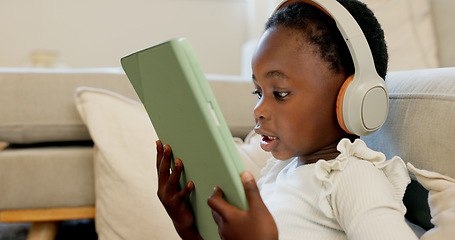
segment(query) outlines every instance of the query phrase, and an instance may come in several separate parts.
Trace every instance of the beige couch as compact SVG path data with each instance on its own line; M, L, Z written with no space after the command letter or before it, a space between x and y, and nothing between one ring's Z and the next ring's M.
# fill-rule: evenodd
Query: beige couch
M154 152L147 152L154 148L152 139L156 137L144 111L139 103L131 104L121 96L99 90L107 89L138 100L125 75L118 69L62 70L1 69L0 76L0 109L3 109L0 124L1 140L11 143L10 147L0 152L0 209L3 215L12 209L48 209L94 206L97 202L97 230L100 234L100 238L111 239L112 225L126 226L124 232L141 222L149 224L145 236L158 234L156 239L160 239L163 227L170 226L169 222L155 229L150 226L166 223L165 214L156 199L153 159ZM454 154L455 137L455 68L440 68L389 73L387 81L390 92L390 114L386 123L377 133L364 138L371 147L384 152L389 157L397 154L417 167L455 177L455 171L451 158ZM257 99L251 94L253 87L249 80L234 77L226 82L227 76L207 75L212 87L234 136L245 138L254 125L251 111ZM251 135L244 141L236 140L247 167L257 175L265 159L270 156L259 151L256 137ZM93 213L78 215L82 209L74 214L50 216L44 211L37 219L19 219L12 217L13 221L50 221L86 217ZM416 222L428 221L429 211L425 212L425 206L418 206L416 211L423 211L424 219ZM78 86L89 86L97 89L78 89L75 104L74 95ZM426 203L426 192L418 189L417 194L423 194L420 201ZM135 198L130 198L137 193L134 189L140 189L142 196ZM99 148L93 152L92 139ZM149 221L156 218L160 219L159 223ZM137 159L138 163L125 162ZM142 141L134 136L142 136ZM418 198L410 202L418 202Z

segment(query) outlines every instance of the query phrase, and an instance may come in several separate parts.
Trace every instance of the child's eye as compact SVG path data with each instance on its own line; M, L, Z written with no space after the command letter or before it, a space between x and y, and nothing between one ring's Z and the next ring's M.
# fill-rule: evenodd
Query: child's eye
M257 95L258 99L261 99L262 97L262 92L258 90L253 91L253 94L256 95Z
M290 92L285 92L275 91L274 93L275 97L279 99L283 99L290 94L288 93Z

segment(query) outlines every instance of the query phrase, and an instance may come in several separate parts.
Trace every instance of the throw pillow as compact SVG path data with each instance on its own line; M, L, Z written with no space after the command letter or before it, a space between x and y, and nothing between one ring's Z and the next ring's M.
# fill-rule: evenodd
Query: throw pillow
M455 211L455 179L449 177L438 173L415 168L412 164L408 163L408 169L416 176L418 180L429 192L428 203L429 201L432 219L431 221L435 227L426 232L421 238L421 240L428 240L451 239L455 234Z
M81 117L87 126L95 145L94 157L95 171L96 217L96 229L100 240L107 239L111 240L122 239L179 239L168 216L156 195L157 187L157 180L155 162L156 151L154 142L157 138L143 105L115 93L104 90L92 88L77 88L75 96L75 102Z

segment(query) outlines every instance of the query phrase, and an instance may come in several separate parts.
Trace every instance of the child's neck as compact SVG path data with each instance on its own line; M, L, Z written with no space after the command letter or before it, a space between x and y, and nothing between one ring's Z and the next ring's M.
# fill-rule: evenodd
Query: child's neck
M300 156L299 159L299 165L311 164L315 163L319 160L332 160L336 158L340 153L337 149L337 146L339 142L342 138L340 138L331 143L325 147L321 148L321 149L310 154L305 156ZM346 135L342 137L347 138L353 141L357 138L358 138L358 136L352 135Z
M339 155L339 151L337 149L338 140L321 149L308 155L299 157L299 165L303 165L316 163L319 160L330 160L334 159Z

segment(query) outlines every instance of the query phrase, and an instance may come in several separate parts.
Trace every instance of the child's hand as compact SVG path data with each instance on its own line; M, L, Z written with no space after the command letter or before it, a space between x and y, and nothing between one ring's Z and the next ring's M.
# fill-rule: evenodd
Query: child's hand
M195 224L194 215L188 201L188 198L191 192L194 188L193 182L188 182L184 188L180 190L179 181L183 166L181 159L175 159L175 166L171 174L171 170L170 168L171 164L172 148L168 145L162 145L162 143L159 139L156 143L157 147L157 154L156 165L158 173L158 197L172 220L175 228L182 239L202 239Z
M259 191L251 173L247 172L243 172L241 175L242 181L250 209L247 211L240 210L226 202L223 198L223 194L220 188L216 187L213 193L208 199L208 203L211 208L214 219L218 226L219 232L221 238L227 240L231 239L236 240L248 239L249 240L255 239L266 240L278 239L278 231L273 218L260 197Z

